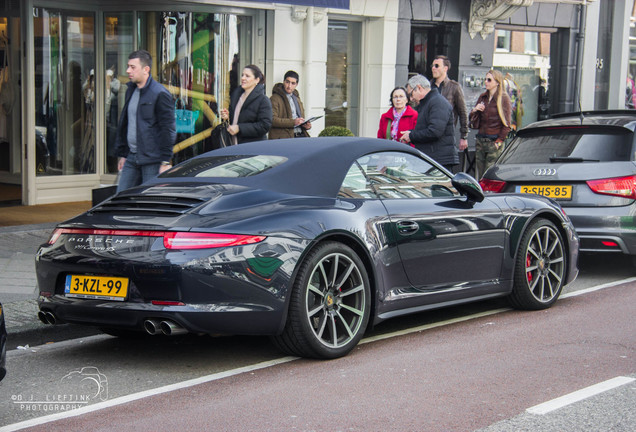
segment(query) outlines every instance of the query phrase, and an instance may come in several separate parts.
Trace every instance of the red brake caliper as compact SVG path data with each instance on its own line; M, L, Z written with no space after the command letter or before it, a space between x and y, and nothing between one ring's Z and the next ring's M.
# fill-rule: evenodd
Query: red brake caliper
M531 255L529 254L527 254L526 261L526 267L530 267L531 263ZM532 272L531 271L527 271L527 280L528 282L532 282L533 278Z

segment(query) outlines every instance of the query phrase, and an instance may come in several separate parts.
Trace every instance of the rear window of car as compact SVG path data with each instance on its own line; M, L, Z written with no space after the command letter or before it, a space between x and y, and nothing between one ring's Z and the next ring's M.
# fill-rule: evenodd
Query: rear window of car
M251 177L262 173L284 163L287 159L286 157L270 155L234 155L230 156L203 157L191 159L159 175L160 178L171 177L191 177L204 178L208 177L229 178Z
M602 162L630 161L633 138L633 132L623 129L583 129L579 128L567 129L554 128L527 133L516 137L508 146L497 163L504 164L571 162L597 161Z

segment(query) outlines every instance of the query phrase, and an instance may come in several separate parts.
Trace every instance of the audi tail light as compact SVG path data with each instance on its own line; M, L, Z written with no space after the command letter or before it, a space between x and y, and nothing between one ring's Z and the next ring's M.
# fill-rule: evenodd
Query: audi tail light
M484 192L491 192L498 193L502 191L506 186L506 182L504 181L483 178L480 180L480 184Z
M636 199L636 175L629 176L587 181L586 183L594 193L621 197L626 198Z

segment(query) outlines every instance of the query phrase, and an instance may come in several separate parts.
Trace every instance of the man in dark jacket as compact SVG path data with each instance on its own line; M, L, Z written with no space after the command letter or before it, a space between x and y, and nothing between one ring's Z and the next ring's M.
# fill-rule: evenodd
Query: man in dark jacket
M453 112L450 104L436 89L432 89L430 83L427 78L421 75L416 75L409 79L406 87L411 101L417 105L418 116L415 129L403 133L400 140L407 143L411 143L419 150L431 157L450 171L459 161L455 145Z
M176 134L174 103L172 96L163 86L154 80L150 74L152 58L146 50L138 50L129 55L127 71L130 80L127 84L124 105L119 122L116 139L116 153L118 157L118 168L120 175L117 192L139 185L171 167L171 161Z
M451 63L447 56L441 55L437 55L433 61L431 67L433 79L430 86L437 89L449 102L453 108L454 120L454 125L460 124L460 131L459 150L462 151L466 150L468 146L467 138L468 132L468 117L466 105L462 89L458 82L450 79L448 76L448 72L451 66Z
M269 139L275 139L299 137L309 137L308 131L311 127L311 122L305 122L304 116L305 116L304 108L297 89L299 80L299 76L297 72L291 70L285 73L283 83L276 83L272 91L271 101L273 114L272 125L269 134Z

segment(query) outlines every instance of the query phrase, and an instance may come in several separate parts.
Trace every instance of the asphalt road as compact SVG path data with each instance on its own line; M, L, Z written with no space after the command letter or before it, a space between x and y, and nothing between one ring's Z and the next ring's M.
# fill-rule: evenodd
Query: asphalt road
M9 352L10 373L0 385L0 430L14 430L29 423L14 424L32 419L31 430L143 430L322 431L441 430L448 431L593 430L636 431L636 381L631 381L599 395L542 415L526 412L529 408L599 383L618 378L636 379L636 322L633 318L636 301L636 282L628 283L561 299L551 310L536 312L507 311L501 302L487 302L388 321L377 329L347 357L331 361L313 361L281 357L266 338L230 337L226 338L190 337L125 341L105 336L94 336ZM582 274L569 291L580 290L633 274L621 261L595 261L584 263ZM69 408L79 408L85 414L69 417Z

